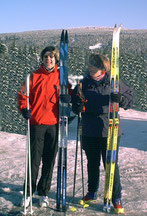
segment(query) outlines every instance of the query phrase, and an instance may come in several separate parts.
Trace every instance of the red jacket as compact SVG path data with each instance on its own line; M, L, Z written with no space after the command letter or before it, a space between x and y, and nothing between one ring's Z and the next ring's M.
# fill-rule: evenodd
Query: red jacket
M30 121L31 124L34 125L42 124L47 125L53 125L58 123L59 113L59 80L60 74L56 64L54 71L50 72L49 72L41 65L39 69L33 72L30 77L30 94L29 98L30 104L30 108L32 111L32 115ZM27 107L27 99L25 91L25 83L24 83L21 90L18 94L18 102L20 110Z

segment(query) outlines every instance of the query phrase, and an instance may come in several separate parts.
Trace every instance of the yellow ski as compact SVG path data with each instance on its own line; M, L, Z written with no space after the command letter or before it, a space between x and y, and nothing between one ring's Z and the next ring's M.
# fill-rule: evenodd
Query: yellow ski
M107 143L106 162L105 181L104 201L104 211L106 212L110 212L111 208L111 204L113 188L113 184L114 178L115 168L116 154L117 148L118 132L119 120L118 118L119 104L114 102L110 101L109 108L109 125ZM112 49L111 62L111 74L110 79L111 93L119 92L119 37L121 26L117 28L117 26L115 25L113 33Z

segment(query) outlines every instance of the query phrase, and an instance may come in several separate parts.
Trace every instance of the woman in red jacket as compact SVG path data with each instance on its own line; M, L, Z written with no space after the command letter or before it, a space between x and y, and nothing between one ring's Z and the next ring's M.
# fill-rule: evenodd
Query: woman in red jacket
M59 52L56 48L52 46L47 46L41 53L42 63L39 69L33 72L30 77L30 90L29 103L30 110L27 110L27 98L25 90L25 82L23 85L21 90L18 94L18 102L20 110L22 114L25 119L30 119L30 131L31 153L32 182L32 194L34 193L37 187L38 194L40 197L40 207L48 207L48 198L47 196L50 188L54 164L58 146L57 144L58 130L59 108L59 82L60 75L57 63L59 62ZM38 175L39 167L42 158L42 168L41 177L37 186L36 185ZM61 99L65 103L69 103L70 99L69 95L62 95ZM28 196L26 203L26 207L28 207L30 203L30 197ZM29 195L29 184L28 186L28 193ZM22 204L24 205L24 201Z

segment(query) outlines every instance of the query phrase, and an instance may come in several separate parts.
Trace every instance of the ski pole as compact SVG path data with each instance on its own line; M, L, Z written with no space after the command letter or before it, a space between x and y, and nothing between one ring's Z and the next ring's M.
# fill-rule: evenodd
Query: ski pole
M57 210L60 210L60 206L61 194L61 178L62 172L61 174L62 170L61 171L62 163L62 148L63 147L59 146L58 151L58 159L57 174L57 189L56 202L56 206Z
M30 198L30 214L32 215L33 212L32 207L32 186L31 169L31 158L30 141L30 119L28 119L27 122L27 137L26 154L26 166L25 173L26 171L25 178L25 193L24 210L24 211L25 216L27 212L26 211L26 200L28 195L27 192L28 176L29 173L29 182ZM27 103L27 108L29 111L29 88L30 78L30 74L28 74L26 80L26 87Z
M75 165L74 178L73 193L73 200L74 202L75 192L76 176L77 163L78 149L79 135L80 133L80 142L81 158L81 166L82 182L82 194L84 198L84 179L83 164L83 158L82 143L82 133L81 118L81 111L78 115L77 133L76 146L75 161ZM86 102L85 98L82 91L82 81L81 83L79 79L78 81L77 89L77 93L79 94L79 96L83 102Z
M78 115L77 131L77 133L76 137L77 135L76 140L76 145L75 158L75 162L74 173L74 177L73 192L73 200L74 202L75 194L75 189L76 179L77 165L78 150L79 135L79 131L80 121L80 116Z
M81 112L79 113L80 123L80 127L79 125L80 129L80 143L81 157L81 167L82 181L82 194L84 198L84 177L83 164L83 156L82 143L82 132L81 119Z
M82 181L82 194L84 198L84 178L83 163L83 157L82 142L82 131L81 118L82 120L81 111L79 114L79 123L80 137L80 143L81 157L81 167ZM78 91L79 95L83 102L86 102L85 97L82 90L82 81L81 83L79 79L78 81Z

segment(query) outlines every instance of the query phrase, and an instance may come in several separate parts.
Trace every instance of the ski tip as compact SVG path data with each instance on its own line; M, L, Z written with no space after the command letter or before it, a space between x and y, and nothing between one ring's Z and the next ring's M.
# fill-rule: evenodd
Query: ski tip
M63 28L61 35L61 41L64 41L64 30Z
M117 29L117 25L116 23L114 26L114 29ZM123 25L121 23L118 27L119 28L121 28Z
M119 29L121 29L123 25L122 22L119 26Z
M65 42L68 43L68 31L66 29L65 36Z

